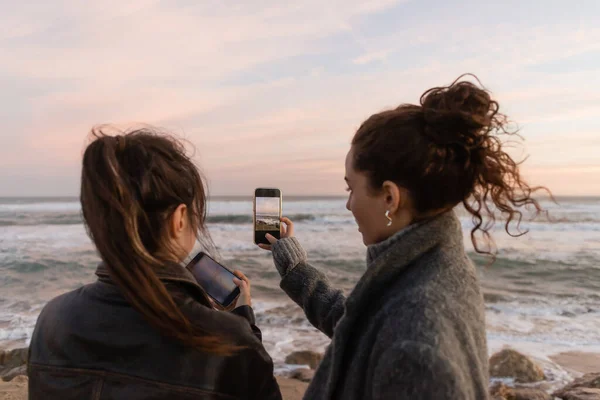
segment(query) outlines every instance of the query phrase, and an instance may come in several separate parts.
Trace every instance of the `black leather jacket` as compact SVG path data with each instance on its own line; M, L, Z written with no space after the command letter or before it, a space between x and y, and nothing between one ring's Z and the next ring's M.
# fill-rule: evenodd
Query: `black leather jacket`
M102 265L97 269L98 281L58 297L49 302L40 314L31 341L28 367L30 399L59 400L113 400L204 399L209 400L240 399L281 400L281 394L273 373L273 363L260 341L260 331L254 325L254 314L250 307L239 307L231 313L211 309L206 296L191 274L179 265L174 265L161 271L158 275L188 318L213 332L221 332L234 342L247 348L231 356L219 356L192 349L162 335L147 323L141 314L132 307L109 278L107 269Z

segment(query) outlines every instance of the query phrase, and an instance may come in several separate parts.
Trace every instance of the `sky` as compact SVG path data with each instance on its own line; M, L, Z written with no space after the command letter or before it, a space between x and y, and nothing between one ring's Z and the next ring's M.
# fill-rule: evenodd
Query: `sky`
M188 140L194 147L194 158L208 178L212 195L252 195L255 187L279 187L287 195L344 195L344 159L354 132L369 115L405 103L416 103L425 89L450 83L465 71L475 73L500 103L501 110L520 126L524 150L512 150L516 158L528 157L521 170L532 185L547 185L556 195L600 195L600 1L519 1L337 0L304 0L287 4L279 0L239 1L165 0L38 0L24 1L0 0L0 196L69 196L78 195L82 153L92 125L108 123L131 126L141 123L156 125Z
M269 215L278 217L280 213L280 197L256 197L256 213L262 215Z

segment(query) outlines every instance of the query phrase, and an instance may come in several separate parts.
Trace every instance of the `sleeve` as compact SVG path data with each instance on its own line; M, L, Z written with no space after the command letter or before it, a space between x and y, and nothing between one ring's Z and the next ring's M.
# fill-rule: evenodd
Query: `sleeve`
M474 397L465 392L465 385L461 383L460 376L451 362L434 350L431 346L413 341L403 341L385 351L379 359L373 372L372 398L379 400L421 400L434 399L439 400L474 399Z
M230 312L245 319L249 322L249 323L253 333L258 339L258 340L262 342L262 333L258 327L256 326L256 322L255 315L252 308L249 306L245 305L236 308Z
M341 290L332 288L325 274L308 264L306 253L295 237L290 237L278 241L273 247L273 255L275 264L282 278L280 286L288 295L294 301L302 308L311 324L328 336L332 337L336 324L344 313L345 296Z

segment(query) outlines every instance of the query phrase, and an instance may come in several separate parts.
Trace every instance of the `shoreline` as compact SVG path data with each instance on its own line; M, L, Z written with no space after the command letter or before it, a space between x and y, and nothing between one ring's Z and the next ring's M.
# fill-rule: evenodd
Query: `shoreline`
M0 400L28 400L28 381L27 377L23 376L19 376L8 382L4 382L0 380Z
M0 400L28 400L28 380L26 376L20 376L9 382L4 382L0 380ZM277 377L277 380L280 386L283 397L283 400L301 400L305 392L308 385L307 383L292 379L281 377Z
M545 383L546 390L552 391L564 386L571 382L575 379L587 373L598 373L600 370L600 352L587 352L574 350L572 351L564 351L541 358L537 357L532 352L523 352L526 356L531 358L546 371L550 369L560 371L547 376ZM11 382L4 382L0 380L0 400L24 400L28 398L28 378L24 375L15 377ZM308 383L283 376L275 376L280 386L284 400L301 400L308 386Z
M549 362L569 372L570 377L569 382L576 378L587 373L597 373L600 369L600 352L565 351L546 357ZM28 378L23 375L15 378L9 382L0 381L0 400L24 400L28 399ZM309 384L302 381L281 376L276 377L279 384L282 394L284 400L301 400ZM552 390L557 389L556 385L567 377L563 375L563 379L549 380L545 382L552 384L546 387ZM543 366L548 367L547 363L542 360L537 359ZM567 384L568 382L562 382L561 385Z
M549 356L548 358L566 370L579 374L594 373L600 371L600 353L590 353L578 351L568 351Z

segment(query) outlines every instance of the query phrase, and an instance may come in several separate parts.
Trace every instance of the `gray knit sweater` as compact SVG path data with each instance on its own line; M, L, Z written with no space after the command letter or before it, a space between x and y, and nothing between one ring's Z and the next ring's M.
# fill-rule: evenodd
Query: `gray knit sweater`
M273 246L273 254L276 266L282 277L281 287L305 312L310 322L332 340L304 398L308 400L331 399L355 400L410 399L475 399L488 399L488 358L486 342L483 299L474 267L464 251L461 226L455 214L451 211L399 233L380 243L369 247L367 255L368 267L347 300L342 292L331 287L326 275L308 264L305 252L295 238L285 238Z

